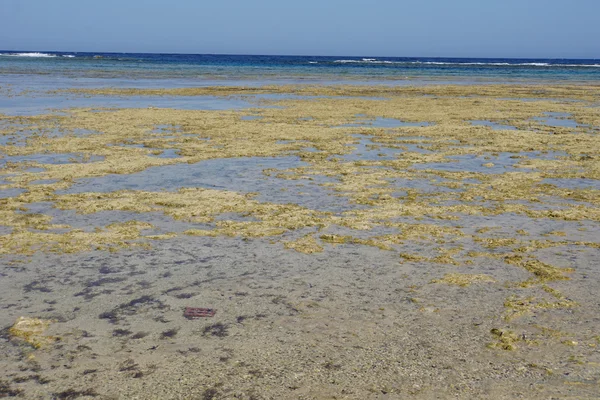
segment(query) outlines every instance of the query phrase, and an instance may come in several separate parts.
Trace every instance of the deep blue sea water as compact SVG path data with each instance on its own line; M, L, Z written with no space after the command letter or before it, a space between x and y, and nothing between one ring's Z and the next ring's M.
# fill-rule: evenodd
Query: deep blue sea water
M107 53L0 51L0 80L13 80L18 76L45 76L51 78L77 78L137 80L146 80L215 81L249 81L256 80L265 82L286 80L291 81L328 81L333 82L349 80L360 81L464 81L473 82L554 81L558 80L600 82L600 60L564 59L505 59L459 58L361 57L227 55Z

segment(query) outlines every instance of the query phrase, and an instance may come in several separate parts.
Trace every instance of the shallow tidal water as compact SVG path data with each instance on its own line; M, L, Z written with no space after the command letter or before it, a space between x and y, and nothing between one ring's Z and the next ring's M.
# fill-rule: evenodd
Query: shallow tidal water
M0 395L34 398L240 398L244 399L547 398L595 398L600 380L600 344L596 294L600 289L597 153L593 113L572 102L522 101L516 125L492 122L510 120L515 105L505 89L471 100L470 94L457 96L450 107L442 96L341 93L210 96L120 96L49 93L0 96L3 132L0 136L0 329ZM550 128L585 130L586 135L556 135L524 127L532 122ZM121 86L123 81L69 81L67 85L51 88ZM186 319L186 306L215 309L214 317ZM32 335L15 329L20 317L40 322ZM171 87L162 81L135 81L143 88ZM68 115L67 120L37 118L52 108L51 115ZM116 109L101 119L94 110L108 107ZM70 109L91 108L70 115ZM576 117L557 108L579 112Z

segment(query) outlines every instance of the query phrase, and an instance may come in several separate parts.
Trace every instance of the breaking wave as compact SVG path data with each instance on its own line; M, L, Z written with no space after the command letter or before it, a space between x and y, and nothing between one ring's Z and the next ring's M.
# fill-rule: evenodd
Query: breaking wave
M26 52L24 53L0 53L0 56L24 57L29 57L48 58L53 58L58 56L54 54L53 54L34 52Z
M0 53L0 56L13 57L18 57L41 58L54 58L58 57L69 58L75 58L76 56L72 54L55 54L36 52L22 52L18 53L14 52L16 53Z
M494 66L517 67L521 66L532 67L575 67L600 68L600 64L563 64L557 63L535 62L514 63L502 62L451 62L429 61L399 61L379 60L372 58L363 58L359 60L355 59L343 59L332 61L335 63L339 63L344 64L348 63L365 64L386 64L409 65L425 65L468 66Z

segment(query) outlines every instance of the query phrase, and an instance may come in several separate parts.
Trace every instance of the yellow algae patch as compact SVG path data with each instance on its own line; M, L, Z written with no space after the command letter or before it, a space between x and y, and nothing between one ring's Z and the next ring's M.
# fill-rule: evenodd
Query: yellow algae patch
M438 248L437 250L439 254L434 257L427 257L416 254L412 254L404 252L400 253L399 255L403 260L416 262L421 261L425 261L440 264L444 264L459 265L460 263L453 258L453 254L454 255L462 251L462 247L458 247L454 248Z
M55 337L45 336L44 333L48 328L52 321L35 318L23 317L19 317L17 320L9 330L9 334L14 338L18 338L23 340L31 345L35 348L40 348L46 345L53 343L57 340Z
M600 99L597 86L589 85L517 85L437 85L415 86L370 86L348 85L266 85L259 87L233 86L217 86L186 88L156 89L121 88L77 89L69 89L49 92L54 93L64 92L77 94L115 96L237 96L274 93L309 95L346 96L382 96L386 97L399 96L435 96L458 97L472 96L489 97L501 97L543 99L561 99L565 98L594 101Z
M399 256L406 261L409 261L416 262L428 260L427 258L419 255L407 253L400 253Z
M496 338L496 342L488 344L489 349L490 348L506 350L514 350L518 347L517 343L523 340L513 332L509 330L501 330L497 328L493 328L490 332Z
M303 237L294 241L290 241L284 242L285 248L296 250L296 251L308 254L315 253L323 251L323 247L318 243L313 235L307 235Z
M258 88L228 87L165 89L94 89L75 92L94 95L252 95L266 93L285 93L333 97L271 101L272 108L216 111L161 109L70 109L66 114L19 117L2 116L1 134L13 134L25 129L33 132L24 146L0 146L3 154L21 156L70 152L81 155L81 161L90 161L92 155L102 157L98 161L57 164L13 163L0 170L0 176L9 183L1 189L20 188L29 191L1 205L0 216L14 232L0 238L0 243L13 243L7 248L20 252L37 249L57 251L80 251L91 246L90 240L99 240L99 248L112 245L108 237L92 237L79 231L43 236L27 229L47 230L55 228L48 216L20 213L26 204L37 201L55 201L58 208L86 213L115 210L142 212L160 211L176 219L215 224L214 230L190 230L186 234L209 236L220 235L254 237L279 235L293 229L336 225L364 231L380 226L398 229L401 233L363 239L349 237L321 238L322 242L364 244L388 250L406 240L434 238L439 243L464 235L461 229L438 225L402 224L396 221L401 217L459 220L466 215L493 215L516 213L534 218L600 221L600 191L587 189L565 189L543 183L546 178L600 177L597 159L600 137L582 128L573 129L581 135L550 134L552 130L532 120L549 111L571 113L579 123L599 124L600 112L588 105L600 98L598 87L578 85L536 86L491 85L481 86L374 87L348 86L267 86ZM312 179L314 175L332 178L325 186L363 208L334 216L299 207L255 202L251 196L230 192L183 190L170 194L116 192L112 194L55 195L56 191L67 189L76 179L114 174L130 174L154 167L228 157L270 157L296 154L309 165L271 174L282 179ZM451 163L457 155L483 155L492 162L502 152L509 152L524 169L500 174L414 167L438 162ZM391 159L346 161L341 156L353 152L362 138L371 140L368 149L399 149ZM367 126L339 128L345 124L378 117L434 123L425 127L374 128ZM390 184L395 179L420 180L457 191L426 192ZM486 120L518 126L517 131L494 131L487 127L471 125L471 120ZM534 207L548 197L583 202L549 210ZM514 239L474 239L491 249L522 244ZM216 220L217 214L238 212L244 220ZM554 150L567 155L554 159L538 159L531 153L549 154ZM427 261L456 264L451 254L445 253ZM154 156L166 149L174 149L179 158L160 158ZM524 265L537 276L550 277L532 263ZM68 244L81 236L90 246L79 247ZM42 185L30 184L39 179L55 179L59 182ZM261 120L241 120L240 115L261 115ZM556 97L584 100L578 103L555 101ZM42 172L28 172L25 167L44 167ZM520 102L519 97L538 98L533 102ZM57 128L64 136L47 135ZM85 136L75 134L80 129L89 131ZM524 243L518 251L531 251ZM166 238L152 235L149 239Z
M178 220L201 223L214 223L216 226L213 232L218 235L256 237L280 235L286 231L321 225L326 214L307 209L294 204L281 204L263 203L253 200L254 195L200 188L188 188L173 192L122 191L107 193L87 193L57 197L57 207L63 209L74 209L81 213L91 213L116 210L141 213L148 212L161 212ZM236 213L242 216L251 216L253 220L247 221L225 220L215 221L215 217L224 213ZM206 232L191 230L186 234L207 236Z
M104 228L96 228L96 232L87 232L80 230L74 230L61 234L57 233L33 232L26 230L19 230L6 235L0 235L0 254L32 254L38 251L45 251L59 253L73 253L98 249L106 249L111 250L142 245L133 241L141 237L141 231L145 229L152 229L152 225L147 223L135 221L129 221L122 223L113 223Z
M557 301L553 301L539 300L532 296L525 297L511 296L505 301L504 305L506 309L506 312L503 317L506 320L510 320L534 312L535 310L562 309L575 307L579 304L573 301L560 296Z
M171 232L162 234L155 235L151 235L143 236L147 239L154 240L164 240L176 237L178 236L178 234L174 232Z
M214 237L218 236L218 232L211 230L194 229L190 229L183 232L185 235L194 236L201 236Z
M385 243L377 238L362 239L347 235L324 234L319 237L323 242L333 244L359 244L369 246L376 247L382 250L392 250L392 248L389 244Z
M320 236L321 240L327 243L336 244L352 243L352 242L354 238L351 236L344 235L328 234L324 234Z
M27 141L27 146L3 146L3 152L14 155L65 151L104 156L103 161L61 165L43 164L47 171L10 176L7 180L22 188L35 179L60 179L50 187L70 185L76 178L137 172L153 166L193 162L214 158L288 155L293 152L311 165L302 171L303 176L318 174L340 178L332 187L358 204L379 206L394 202L387 179L397 177L414 178L436 175L452 179L470 177L480 179L482 184L462 184L457 181L439 184L467 189L459 194L436 193L425 196L413 190L405 198L404 215L431 215L441 219L457 219L453 212L472 214L526 213L534 218L587 219L600 220L600 214L589 209L568 207L559 211L530 210L529 207L503 204L485 208L465 203L478 197L487 201L526 200L539 201L540 195L555 195L566 198L579 198L582 190L568 191L538 184L547 176L572 176L574 172L592 178L600 175L593 149L599 146L598 135L543 135L530 130L494 132L485 127L471 126L468 120L483 119L515 123L542 115L544 111L569 112L581 119L598 120L598 112L585 105L548 101L524 102L489 97L520 97L514 93L529 93L531 97L571 94L573 98L591 98L599 94L590 87L569 86L536 88L516 88L507 86L406 88L277 86L256 88L198 88L167 90L108 89L107 94L167 94L173 95L279 93L327 94L345 96L385 95L386 101L364 98L324 98L273 102L282 108L245 110L244 113L259 113L263 119L256 121L240 120L240 112L160 109L93 110L87 109L71 110L69 116L41 116L7 120L46 130L57 127L66 132L83 129L100 133L83 137L70 134L59 138L40 135ZM518 155L536 163L534 172L513 172L491 176L480 173L446 173L433 169L420 171L408 169L413 165L448 161L452 155L509 152L519 153L534 151L558 150L566 152L569 158L557 160L537 160ZM395 160L377 161L367 160L345 163L333 157L350 153L358 140L352 134L368 134L377 145L399 148L408 143L419 143L420 149L432 149L433 153L406 151L398 153ZM334 126L355 121L358 113L371 117L381 116L409 121L432 121L434 126L383 129L364 127L339 129ZM433 197L441 201L454 199L464 203L452 209L437 206L428 201ZM178 158L158 158L151 155L168 148L177 149ZM154 131L159 124L179 128L167 130L168 135ZM433 93L457 98L429 98L422 95ZM406 140L405 136L420 136L423 140ZM477 94L486 98L466 98ZM594 201L594 193L589 193L589 201ZM304 151L310 146L317 151ZM92 92L101 95L104 89Z
M516 265L525 269L535 275L536 279L540 282L547 282L559 280L566 280L571 279L564 274L575 271L571 268L559 268L542 262L533 258L524 258L523 256L513 254L505 257L504 261L509 264Z
M466 287L474 283L483 282L496 282L493 278L488 275L482 274L473 274L451 273L447 273L443 278L431 281L434 283L442 283L450 285L455 285L459 286Z
M452 257L456 254L462 251L462 247L457 247L455 248L442 248L438 249L439 255L430 259L431 262L443 264L447 264L456 265L461 264Z
M561 231L552 231L542 235L543 236L557 236L564 237L568 235L565 232Z

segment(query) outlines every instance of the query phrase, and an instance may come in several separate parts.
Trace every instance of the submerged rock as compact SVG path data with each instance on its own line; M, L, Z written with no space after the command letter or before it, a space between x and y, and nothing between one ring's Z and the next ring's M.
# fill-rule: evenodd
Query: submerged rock
M23 340L36 348L40 348L48 344L50 344L56 341L56 337L45 336L44 333L50 325L52 321L35 318L23 317L19 317L13 326L9 330L9 334L14 338L18 338Z

